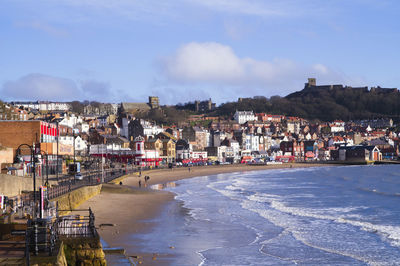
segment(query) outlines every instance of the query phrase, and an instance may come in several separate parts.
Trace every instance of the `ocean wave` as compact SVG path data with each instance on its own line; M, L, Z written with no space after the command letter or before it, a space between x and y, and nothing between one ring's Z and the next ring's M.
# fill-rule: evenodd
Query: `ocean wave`
M323 208L318 209L290 207L281 202L276 195L263 194L257 194L247 197L251 201L269 203L270 207L282 213L296 216L305 217L323 220L328 220L339 223L343 223L358 227L366 231L378 234L386 238L392 246L400 247L400 226L372 224L374 223L359 220L364 217L358 214L354 214L353 212L369 208L365 206L349 207ZM271 216L262 215L270 221ZM260 212L260 210L251 209L254 211Z
M262 217L263 217L276 226L281 227L283 230L281 234L273 239L267 240L261 243L261 244L265 245L272 241L276 241L280 237L286 234L291 234L294 238L302 243L307 246L326 252L340 255L352 258L369 264L373 264L378 261L378 264L382 262L381 259L374 257L369 257L367 253L361 254L354 254L349 251L346 247L340 246L340 248L334 248L326 247L316 244L312 243L302 236L306 235L309 236L311 231L317 232L322 230L323 232L323 227L318 229L314 229L310 228L307 229L302 226L307 226L307 224L301 224L298 220L294 221L290 218L293 214L289 213L276 209L263 209L261 205L254 205L254 201L242 201L242 207L249 210L253 211L257 213ZM321 219L335 221L335 218L330 216L316 215L312 215L306 214L307 217L318 217ZM321 239L327 239L324 235ZM322 234L328 234L331 232L326 232ZM296 212L299 214L305 212ZM311 238L315 238L315 234L314 236Z
M339 223L344 223L359 227L363 230L369 232L381 235L390 240L390 244L393 246L400 247L400 226L386 225L379 225L368 222L362 221L358 221L345 218L339 218L335 220L335 221Z

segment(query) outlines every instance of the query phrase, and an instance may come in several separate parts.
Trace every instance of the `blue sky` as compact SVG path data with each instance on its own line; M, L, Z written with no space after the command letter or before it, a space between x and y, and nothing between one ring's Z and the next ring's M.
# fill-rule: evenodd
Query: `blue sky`
M162 104L170 104L211 98L218 103L236 100L238 97L284 95L302 89L308 77L316 77L319 84L343 84L351 86L367 86L398 87L400 83L398 72L400 31L399 13L400 3L394 0L263 0L166 0L162 1L110 0L0 0L0 99L8 101L15 100L95 100L103 102L146 101L148 95L158 95Z

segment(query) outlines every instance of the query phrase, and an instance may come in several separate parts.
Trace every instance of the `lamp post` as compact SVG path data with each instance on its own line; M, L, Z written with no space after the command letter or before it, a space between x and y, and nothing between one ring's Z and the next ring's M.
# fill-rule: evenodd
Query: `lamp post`
M33 215L35 218L36 214L36 177L36 172L35 157L34 159L35 153L34 146L32 145L33 146L26 144L22 144L20 145L19 145L16 151L17 155L16 153L17 157L20 153L20 148L23 146L25 146L29 148L31 152L31 163L33 170L33 183L34 201L34 210L33 208L34 215Z
M74 163L74 168L76 164L75 153L75 132L73 132L73 157L74 155L73 159Z
M104 148L103 145L105 144L102 144L102 149L101 164L101 183L104 183L104 168L103 161L104 163L103 152Z
M59 124L57 120L56 124L57 130L56 134L57 148L57 156L56 165L56 169L57 183L59 180Z
M40 150L41 156L42 154L42 157L44 152L46 163L46 181L45 185L48 186L49 182L48 184L48 156L47 152L46 152L42 150ZM42 184L43 182L43 177L42 179Z

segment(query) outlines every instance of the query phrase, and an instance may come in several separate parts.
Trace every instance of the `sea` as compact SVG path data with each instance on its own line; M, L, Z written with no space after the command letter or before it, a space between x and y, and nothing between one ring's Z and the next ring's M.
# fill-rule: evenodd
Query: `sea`
M138 247L142 253L154 251L168 256L163 264L176 265L400 265L400 165L381 165L379 166L342 166L280 169L211 175L187 179L165 185L164 189L175 193L175 200L168 203L161 215L151 221L154 225L152 230L144 234L135 234L130 238L136 243L141 243Z

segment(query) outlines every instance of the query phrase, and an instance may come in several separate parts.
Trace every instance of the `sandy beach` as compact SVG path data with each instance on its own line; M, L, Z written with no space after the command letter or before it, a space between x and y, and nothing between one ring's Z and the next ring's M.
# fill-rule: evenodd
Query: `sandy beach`
M144 254L138 254L135 250L135 244L128 240L130 235L141 233L145 233L151 229L152 224L149 220L154 219L160 212L165 204L174 199L174 195L172 193L160 190L153 190L148 187L158 184L161 189L164 184L186 178L224 173L285 168L298 168L328 166L325 164L310 164L292 163L294 164L270 165L232 165L210 166L196 167L186 168L178 168L143 171L140 178L137 174L130 175L115 181L116 184L105 184L101 193L81 205L80 208L92 208L96 218L96 226L101 237L106 241L109 246L125 248L127 256L138 256L134 260L143 265L162 265L168 254L158 254L156 250L150 250ZM144 179L145 175L151 177L146 183ZM139 179L142 183L139 189ZM122 181L122 186L118 183Z

